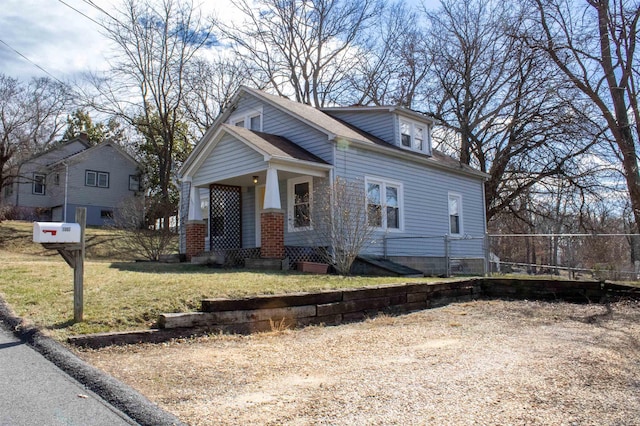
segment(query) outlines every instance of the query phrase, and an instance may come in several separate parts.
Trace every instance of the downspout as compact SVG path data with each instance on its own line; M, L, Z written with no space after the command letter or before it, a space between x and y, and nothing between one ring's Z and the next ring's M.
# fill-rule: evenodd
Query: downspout
M69 170L67 161L62 163L65 165L65 179L64 200L64 207L63 218L63 222L67 222L67 212L68 196L68 192Z

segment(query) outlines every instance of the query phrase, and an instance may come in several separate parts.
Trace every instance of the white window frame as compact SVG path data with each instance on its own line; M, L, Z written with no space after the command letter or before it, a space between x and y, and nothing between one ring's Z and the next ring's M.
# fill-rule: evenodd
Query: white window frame
M261 132L263 128L263 111L261 107L260 109L254 110L249 111L243 114L237 114L229 118L228 123L233 126L243 127L247 129ZM259 116L260 124L258 129L251 129L251 119ZM241 122L244 125L240 126Z
M464 234L463 225L463 205L462 194L454 192L449 192L447 200L447 208L448 214L447 219L448 234L452 236L459 236ZM454 199L457 201L458 211L458 233L453 233L451 230L451 218L452 214L451 207L451 200Z
M301 176L303 177L292 178L287 180L287 184L288 224L288 231L293 232L308 231L314 229L311 220L309 226L299 227L295 227L295 219L294 215L295 211L294 205L295 199L295 185L303 183L309 183L309 211L310 217L313 207L313 178L309 176Z
M110 176L109 172L104 172L92 170L85 170L85 186L103 188L110 188ZM100 185L100 176L106 176L106 185ZM89 183L89 176L94 175L94 179L93 183Z
M404 232L404 190L402 182L400 182L378 177L365 176L365 185L364 189L365 193L365 203L367 203L365 210L368 216L368 206L369 202L368 197L368 190L369 184L375 184L380 185L380 196L382 220L381 221L381 227L374 226L373 228L380 231L389 232ZM386 198L387 187L392 187L397 189L398 207L398 228L389 228L387 221L387 211ZM369 223L369 219L367 216L367 223Z
M46 175L41 173L34 173L33 175L32 194L37 195L46 195ZM36 191L36 185L40 185L42 189L42 191ZM37 178L41 178L40 182Z
M129 175L129 191L140 192L141 187L140 184L140 176L136 175Z
M423 153L431 156L431 148L430 127L426 124L403 118L399 118L399 125L398 129L399 135L399 146L403 149L411 151ZM402 129L403 124L409 125L410 145L408 146L403 145L402 138L403 134ZM422 129L423 136L422 141L423 149L418 149L414 147L415 137L418 129Z

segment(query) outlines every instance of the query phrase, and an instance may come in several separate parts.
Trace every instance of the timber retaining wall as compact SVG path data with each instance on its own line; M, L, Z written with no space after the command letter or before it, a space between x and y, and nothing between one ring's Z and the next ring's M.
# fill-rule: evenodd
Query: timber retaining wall
M76 336L69 339L72 344L95 347L144 341L155 342L205 332L248 333L298 327L315 324L335 325L346 322L358 321L381 313L398 314L441 306L454 302L460 302L478 299L517 299L561 301L576 303L599 303L626 298L640 299L640 288L598 281L572 281L477 278L442 283L420 284L399 284L353 289L249 297L237 299L204 299L199 312L160 314L158 321L159 329L128 333L106 333L90 336Z

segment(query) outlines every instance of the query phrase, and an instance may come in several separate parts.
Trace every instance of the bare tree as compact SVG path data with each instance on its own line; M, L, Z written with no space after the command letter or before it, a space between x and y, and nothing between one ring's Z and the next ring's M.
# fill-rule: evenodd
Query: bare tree
M640 112L637 101L639 78L639 65L635 52L638 39L638 22L640 18L640 6L637 1L617 0L535 0L538 14L536 25L528 34L530 43L543 50L553 62L558 70L578 89L585 94L598 111L613 141L612 147L623 168L635 223L636 233L640 224L640 178L636 148L640 131Z
M520 194L532 190L535 185L550 177L563 176L577 185L584 170L578 166L578 159L591 149L598 130L582 107L581 100L536 50L528 47L519 37L527 11L508 3L491 0L444 0L439 11L426 13L430 24L429 43L434 62L432 75L441 94L435 115L448 130L440 134L441 148L458 154L462 163L474 165L491 176L485 186L488 221L505 209L516 213L513 204Z
M186 75L185 111L187 120L200 138L212 124L221 112L228 107L232 97L242 85L249 81L248 72L242 62L236 56L228 57L223 54L218 54L213 60L197 59L188 64Z
M18 165L24 160L51 147L58 139L65 125L68 111L72 104L72 100L67 87L63 84L47 78L39 78L33 79L26 83L10 77L0 74L0 190L20 178Z
M181 129L184 125L184 106L186 82L185 75L188 64L196 59L196 55L199 50L213 43L212 23L199 15L191 2L187 0L163 0L156 2L149 0L126 0L114 15L110 15L105 23L106 35L116 46L116 55L111 61L111 67L106 78L93 78L100 96L93 101L93 106L101 110L120 117L138 130L144 139L146 151L157 158L154 169L157 185L150 189L157 193L156 198L161 205L171 205L172 180L179 161L175 154L185 137ZM169 211L165 211L162 216L164 226L168 226Z
M428 94L424 92L425 84L432 58L427 51L426 37L419 23L420 17L418 13L402 2L387 5L380 15L379 24L374 31L368 31L359 47L360 51L353 72L349 73L350 89L342 103L361 105L399 105L410 108L419 105L424 105L428 100Z
M284 2L276 0L259 0L252 2L245 0L230 0L244 19L240 25L220 23L219 28L223 36L232 42L235 53L241 57L247 65L256 86L261 87L268 85L281 96L293 95L296 101L320 107L330 102L334 96L342 91L341 86L347 81L346 77L356 63L356 41L361 33L375 22L382 4L377 0L296 0Z
M169 254L176 251L178 242L178 235L166 228L160 229L152 229L145 224L145 220L142 214L150 207L154 207L148 205L149 200L142 197L135 197L120 205L114 218L113 230L116 234L118 238L113 239L112 244L117 252L129 256L140 257L157 262L162 254Z
M316 239L314 243L321 246L327 246L329 250L321 250L321 254L327 263L332 264L338 273L342 275L349 275L352 264L363 248L370 243L374 229L368 222L366 190L363 181L357 179L349 180L337 177L331 186L328 182L316 190L316 199L330 201L316 204L311 214L311 221Z

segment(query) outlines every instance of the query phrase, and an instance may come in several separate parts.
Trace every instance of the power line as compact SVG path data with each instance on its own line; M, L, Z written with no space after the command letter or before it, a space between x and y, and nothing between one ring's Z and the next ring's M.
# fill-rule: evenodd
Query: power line
M11 50L30 63L36 67L55 80L62 84L66 84L41 66L34 62L26 56L11 46L6 42L4 40L0 39L0 43L4 44L6 46Z
M73 10L103 28L109 31L109 29L100 22L94 19L83 12L72 6L62 0L58 0L59 2ZM103 13L107 13L101 9L94 5L92 6L96 7L99 10L103 11ZM90 5L92 4L90 3L86 3Z
M119 22L116 18L111 15L102 8L94 3L93 0L81 0L85 3L99 11L106 15L111 19L116 22Z

